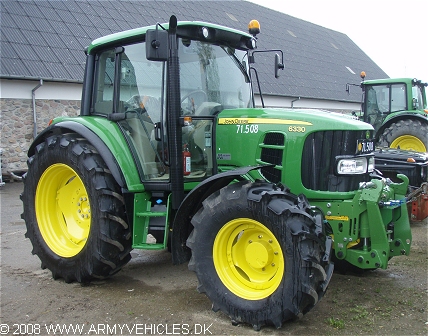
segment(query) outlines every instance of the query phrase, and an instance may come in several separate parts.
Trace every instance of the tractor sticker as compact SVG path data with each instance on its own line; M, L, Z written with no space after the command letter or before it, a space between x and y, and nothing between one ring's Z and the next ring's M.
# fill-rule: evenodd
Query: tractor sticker
M326 215L325 218L327 220L345 221L348 221L349 219L349 217L347 216L332 216Z
M220 125L235 125L258 124L280 124L291 125L310 126L314 124L306 121L298 120L283 119L267 118L219 118L218 123Z
M231 154L229 153L218 153L217 156L217 160L231 160Z
M252 133L258 133L258 131L259 125L255 124L247 125L249 124L244 125L242 124L238 124L237 127L237 133L241 133L245 134Z
M304 133L306 130L307 129L303 126L289 126L288 130L289 132L293 132Z

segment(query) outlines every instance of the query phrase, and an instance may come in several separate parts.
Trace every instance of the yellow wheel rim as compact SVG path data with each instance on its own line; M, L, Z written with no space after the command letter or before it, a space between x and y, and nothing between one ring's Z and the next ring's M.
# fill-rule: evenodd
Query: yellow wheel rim
M404 135L397 138L391 143L390 147L394 148L398 148L405 150L411 150L419 152L427 152L427 149L423 142L418 138L414 136L410 135Z
M91 212L88 195L85 187L81 179L73 169L64 164L54 164L47 168L41 177L36 190L35 201L36 216L41 235L48 246L53 252L62 257L72 257L78 254L82 250L85 245L89 235L91 219Z
M281 246L271 231L259 222L248 218L239 218L226 223L219 231L214 242L213 249L213 259L216 271L222 282L231 292L240 297L249 300L259 300L267 297L273 293L278 287L282 280L284 272L284 260Z

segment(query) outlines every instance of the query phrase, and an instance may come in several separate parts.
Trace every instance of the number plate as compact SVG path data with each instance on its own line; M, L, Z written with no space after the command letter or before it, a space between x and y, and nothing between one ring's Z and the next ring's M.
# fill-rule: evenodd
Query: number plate
M373 139L360 139L358 140L357 141L357 145L356 154L362 154L369 153L373 152L375 148Z

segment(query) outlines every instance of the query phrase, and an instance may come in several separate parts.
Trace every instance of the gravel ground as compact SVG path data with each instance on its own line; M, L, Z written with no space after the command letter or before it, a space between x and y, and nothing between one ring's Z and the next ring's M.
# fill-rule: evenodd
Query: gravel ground
M155 334L172 335L196 334L201 335L421 335L428 335L428 284L427 221L412 224L413 242L410 256L392 258L387 270L368 271L362 275L344 274L334 274L327 293L315 308L298 321L287 323L279 330L267 326L257 333L248 325L233 326L228 317L221 313L213 313L208 299L196 291L197 279L193 272L188 271L187 265L172 266L168 251L132 251L132 261L120 272L109 280L95 282L83 287L78 283L67 284L61 280L53 280L49 271L40 269L40 260L31 254L31 244L24 236L26 228L20 216L23 207L19 197L23 187L22 182L7 183L0 188L1 204L1 293L0 334L31 335L104 335L108 334L121 335Z

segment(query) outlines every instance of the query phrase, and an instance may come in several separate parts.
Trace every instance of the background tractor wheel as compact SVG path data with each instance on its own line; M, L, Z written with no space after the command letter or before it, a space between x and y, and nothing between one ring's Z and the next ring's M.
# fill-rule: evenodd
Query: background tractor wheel
M383 132L379 139L379 146L398 148L405 150L413 150L419 152L428 152L428 123L418 120L406 119L402 119L393 123L387 128Z
M306 313L316 304L323 294L327 276L323 266L324 242L322 231L311 216L304 214L308 206L306 200L284 192L267 183L238 182L227 186L210 196L203 202L203 206L192 220L194 229L186 242L193 252L188 268L195 272L199 281L198 292L205 293L212 302L214 311L220 310L230 316L233 323L249 323L257 331L264 325L273 325L278 328L287 320L296 318ZM303 211L293 211L299 209Z
M49 268L54 278L64 278L66 282L88 282L92 280L105 278L117 272L130 260L131 240L131 230L125 220L124 200L119 187L99 154L85 139L78 138L77 134L65 134L50 137L37 146L35 153L28 161L28 171L24 178L24 190L21 196L24 208L22 218L26 221L27 230L26 237L30 239L33 246L32 254L37 254L41 261L42 268Z

